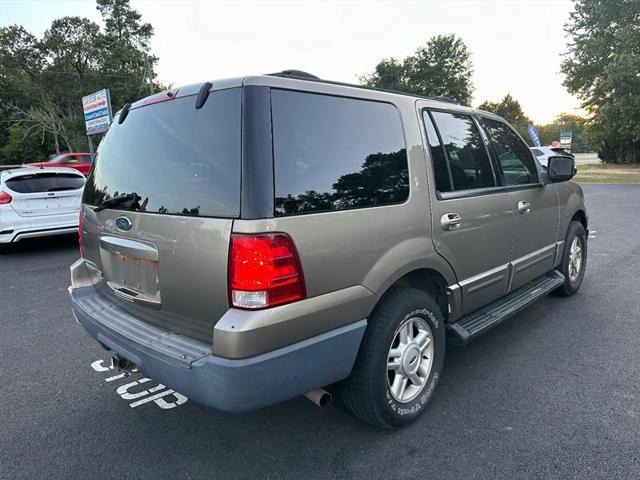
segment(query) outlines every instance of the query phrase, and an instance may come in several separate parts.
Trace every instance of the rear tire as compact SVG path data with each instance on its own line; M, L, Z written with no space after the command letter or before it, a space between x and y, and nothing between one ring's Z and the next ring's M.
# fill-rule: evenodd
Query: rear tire
M411 288L394 288L382 301L371 316L351 375L342 383L340 391L344 404L356 417L370 424L383 428L399 427L414 420L423 413L436 388L444 362L446 340L444 318L436 302L425 292Z
M564 284L552 292L554 295L563 296L570 296L576 293L580 288L585 274L587 259L587 234L583 225L577 221L571 221L567 233L565 240L563 256L560 264L557 268L565 277Z

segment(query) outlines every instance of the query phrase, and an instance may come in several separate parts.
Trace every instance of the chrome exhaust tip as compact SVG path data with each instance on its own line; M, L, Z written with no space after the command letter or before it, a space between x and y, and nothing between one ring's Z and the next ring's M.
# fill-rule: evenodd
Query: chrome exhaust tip
M332 395L328 392L323 389L318 389L307 392L303 395L319 407L324 409L329 406L332 400Z

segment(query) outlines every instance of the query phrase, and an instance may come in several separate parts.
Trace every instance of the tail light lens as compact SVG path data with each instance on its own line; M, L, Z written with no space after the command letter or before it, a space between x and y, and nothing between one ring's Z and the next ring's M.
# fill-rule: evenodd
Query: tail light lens
M12 200L12 199L11 195L3 191L0 191L0 205L7 204L9 204Z
M78 240L80 252L82 257L85 258L85 252L83 244L83 226L84 214L81 206L80 214L79 212L78 234Z
M292 240L288 235L281 233L271 233L254 235L234 234L231 238L229 265L229 286L228 284L230 306L245 309L258 309L271 307L300 300L306 298L306 293L303 274L298 254Z

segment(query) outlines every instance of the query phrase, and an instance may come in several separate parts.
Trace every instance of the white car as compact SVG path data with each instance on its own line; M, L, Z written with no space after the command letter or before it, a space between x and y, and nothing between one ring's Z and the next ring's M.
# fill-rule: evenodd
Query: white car
M0 244L15 242L27 238L69 233L77 231L81 197L85 183L85 178L79 171L69 168L37 168L27 167L7 170L0 172Z
M573 157L573 155L562 148L558 147L543 146L541 147L530 147L531 150L536 157L539 162L542 166L547 167L549 157L562 156L569 156Z

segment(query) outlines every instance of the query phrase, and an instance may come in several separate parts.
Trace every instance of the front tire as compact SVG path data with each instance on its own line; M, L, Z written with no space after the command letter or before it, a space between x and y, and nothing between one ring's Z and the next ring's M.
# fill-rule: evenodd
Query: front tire
M359 419L382 428L392 428L401 426L414 420L423 413L434 392L440 377L444 361L446 340L444 318L436 302L425 292L411 288L394 288L382 301L371 316L352 374L341 386L341 395L346 406Z
M587 234L583 225L577 221L571 221L567 233L565 240L563 256L560 264L557 269L566 277L563 285L553 291L553 294L561 296L570 296L576 293L580 288L585 274L587 258Z

